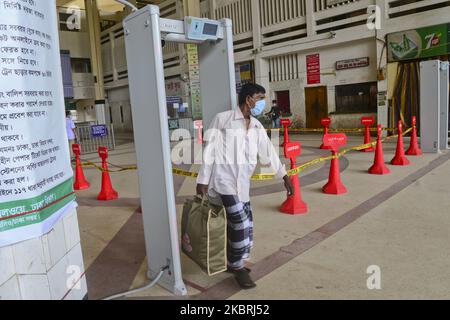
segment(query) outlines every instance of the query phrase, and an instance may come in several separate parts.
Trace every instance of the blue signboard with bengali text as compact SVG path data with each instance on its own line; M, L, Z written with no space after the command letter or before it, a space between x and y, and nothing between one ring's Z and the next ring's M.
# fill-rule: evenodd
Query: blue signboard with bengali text
M105 125L93 125L95 126L91 126L91 134L93 138L105 137L108 136L107 126Z

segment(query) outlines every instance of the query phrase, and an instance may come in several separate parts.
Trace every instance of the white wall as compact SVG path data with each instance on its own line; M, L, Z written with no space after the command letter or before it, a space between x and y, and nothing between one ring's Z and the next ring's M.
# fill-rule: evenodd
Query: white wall
M59 32L60 44L60 50L69 50L72 58L86 58L90 59L90 52L89 35L88 33L86 15L84 9L79 11L80 16L81 28L79 32L61 31ZM65 8L58 8L58 12L66 13L69 11Z
M85 99L95 99L94 80L94 76L90 73L72 73L72 77L74 92L74 100Z
M335 85L342 85L377 81L377 63L375 41L373 38L360 41L338 45L331 47L325 47L314 50L305 51L298 54L299 68L299 79L287 81L273 82L270 85L270 92L272 97L276 96L273 92L278 91L289 90L290 94L291 112L305 120L306 116L305 111L305 87L322 86L327 86L328 94L328 113L336 111L335 96ZM313 86L307 84L306 55L320 53L321 75L321 83ZM363 57L369 57L370 63L369 67L358 68L346 70L336 71L335 66L336 61Z
M95 121L97 120L94 100L82 100L77 102L77 117L76 121L78 122L82 122Z
M66 50L70 51L71 57L74 58L86 58L90 59L90 50L89 37L88 33L84 32L74 32L60 31L60 42L61 50Z

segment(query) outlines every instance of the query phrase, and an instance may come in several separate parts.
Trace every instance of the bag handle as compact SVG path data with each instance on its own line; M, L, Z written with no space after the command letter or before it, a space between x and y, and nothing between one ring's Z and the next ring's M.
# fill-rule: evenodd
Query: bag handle
M206 201L209 201L209 197L206 195L196 195L196 199L200 201L202 206L203 206Z

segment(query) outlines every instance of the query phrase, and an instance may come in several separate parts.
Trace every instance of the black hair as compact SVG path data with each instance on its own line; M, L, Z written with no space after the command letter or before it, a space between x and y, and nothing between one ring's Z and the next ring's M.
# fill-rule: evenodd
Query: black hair
M70 110L66 110L66 117L70 116L71 115L71 111Z
M246 103L246 100L248 96L252 97L256 94L265 94L266 92L265 88L257 84L253 84L249 83L251 84L247 84L243 85L239 94L239 105L242 105Z

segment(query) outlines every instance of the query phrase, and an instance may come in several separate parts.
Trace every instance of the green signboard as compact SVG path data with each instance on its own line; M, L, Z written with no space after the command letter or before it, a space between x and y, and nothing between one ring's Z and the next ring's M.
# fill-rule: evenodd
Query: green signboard
M450 53L450 46L449 42L450 38L450 24L444 24L435 26L427 27L390 34L387 36L388 56L389 62L424 58L435 57L448 54Z

